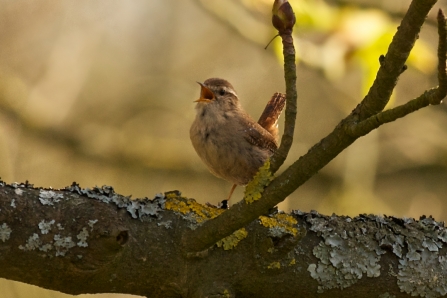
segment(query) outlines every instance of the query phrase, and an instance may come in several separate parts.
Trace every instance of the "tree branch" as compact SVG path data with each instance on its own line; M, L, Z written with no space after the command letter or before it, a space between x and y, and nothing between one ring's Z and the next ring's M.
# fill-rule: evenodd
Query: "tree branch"
M183 237L183 241L186 251L193 252L201 251L209 247L221 239L250 223L261 215L265 214L314 175L341 152L355 141L360 135L352 134L352 127L361 121L360 119L366 119L382 111L388 101L410 51L417 37L424 20L430 9L436 1L413 0L408 11L390 45L384 61L378 72L376 79L368 94L352 113L340 122L332 132L309 150L305 155L301 157L267 186L262 194L262 198L249 204L244 199L216 218L206 222L195 230L187 232Z
M437 17L438 25L438 33L439 37L438 50L437 57L438 55L438 73L439 91L438 89L439 95L439 102L446 96L447 92L447 69L446 65L447 55L447 29L446 18L442 10L443 9L439 9Z
M439 92L439 88L435 88L425 92L417 98L412 100L407 103L386 111L377 114L359 123L352 126L349 133L353 136L357 138L365 135L384 124L394 121L418 110L429 105L434 98L438 99Z
M369 1L347 0L335 0L337 1L330 0L331 4L340 7L346 7L350 8L355 7L359 9L371 9L380 10L385 12L391 17L395 19L401 19L405 15L405 11L401 5L391 6L386 3L374 1ZM428 16L426 22L424 23L436 26L436 19Z
M354 112L358 114L358 120L363 120L382 111L390 99L392 92L403 69L405 63L413 46L419 35L420 30L428 13L437 0L413 0L396 33L381 64L375 80L368 93L361 103Z
M84 189L75 184L62 190L38 189L27 183L8 185L0 181L0 277L23 282L69 294L94 293L126 293L151 297L251 297L317 297L347 297L376 297L387 292L389 297L406 297L424 294L428 297L438 297L447 291L447 265L446 250L440 248L447 244L447 230L440 222L424 217L419 220L364 215L357 217L322 216L316 212L306 213L296 211L291 214L277 213L255 220L246 226L240 238L231 237L209 248L205 253L186 256L180 242L181 235L199 225L202 221L217 215L223 210L201 205L174 192L158 195L154 200L142 199L131 200L114 192L111 187Z
M357 124L353 124L350 129L350 134L355 137L360 137L365 135L382 125L396 120L429 105L438 105L447 94L447 78L446 61L447 47L446 20L441 8L438 12L438 33L439 37L438 50L438 87L427 91L417 98L412 100L407 103L372 116L365 120Z
M286 87L286 104L285 117L284 132L281 139L280 146L271 158L271 165L270 169L272 173L275 173L281 166L284 162L292 145L297 111L297 96L296 81L297 77L296 72L296 64L295 51L292 34L295 21L294 13L289 3L285 2L282 6L283 10L287 10L289 20L285 20L284 22L289 22L289 26L275 26L275 6L279 1L275 1L273 10L274 10L272 22L277 29L282 40L284 61L284 75Z

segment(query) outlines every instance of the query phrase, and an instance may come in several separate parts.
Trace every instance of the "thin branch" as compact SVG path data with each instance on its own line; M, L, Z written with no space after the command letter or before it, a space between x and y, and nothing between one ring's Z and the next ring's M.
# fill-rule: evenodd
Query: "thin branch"
M439 92L439 88L435 88L425 92L420 96L410 101L405 104L399 106L385 111L372 116L365 120L359 123L352 126L349 133L354 137L358 138L367 134L373 130L376 129L382 125L396 120L416 111L429 105L431 101L435 98L437 99Z
M438 67L439 97L440 97L439 101L443 99L447 94L447 71L446 67L447 51L447 31L446 18L442 10L443 9L439 9L437 18L438 22L438 33L439 37L438 52Z
M436 0L414 0L411 4L396 33L394 36L387 53L380 67L376 78L368 93L360 105L356 108L356 112L360 121L368 118L382 111L388 102L406 61L413 46L418 37L421 28L429 11L436 2Z
M380 10L387 13L391 17L395 19L402 19L405 14L405 8L407 7L397 5L390 6L387 2L377 1L369 1L347 0L337 0L335 1L330 1L331 4L340 7L347 7L351 9L354 7L358 9L363 9L361 10L370 9ZM435 18L428 16L425 23L435 27L437 23ZM407 4L401 1L403 5Z
M297 96L296 81L297 77L296 72L296 65L295 50L292 37L293 25L285 30L279 30L279 34L282 38L284 62L284 74L286 86L286 102L285 119L284 132L282 136L280 146L271 158L271 163L270 170L274 173L279 169L284 162L292 145L297 111ZM294 14L293 16L293 24L295 23ZM289 6L291 10L290 4Z
M446 37L447 35L446 20L442 10L440 9L438 13L438 33L439 37L438 50L438 87L427 91L417 98L414 99L405 104L399 106L372 116L365 120L357 124L353 124L350 129L350 134L355 137L363 136L384 124L394 121L418 110L429 105L435 105L440 104L442 100L447 94L447 75L446 64L447 42Z

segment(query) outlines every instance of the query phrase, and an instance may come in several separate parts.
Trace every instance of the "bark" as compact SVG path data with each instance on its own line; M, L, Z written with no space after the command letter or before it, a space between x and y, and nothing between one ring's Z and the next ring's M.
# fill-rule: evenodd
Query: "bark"
M37 189L28 184L7 185L0 182L0 277L23 282L70 294L93 293L124 293L154 297L376 297L408 297L412 295L425 295L429 297L438 297L447 293L447 260L446 256L447 231L442 224L428 217L420 220L364 215L355 218L321 215L316 212L306 213L298 211L287 214L274 210L201 253L187 253L181 245L182 234L191 230L224 210L198 204L193 200L182 197L176 192L161 194L152 200L146 198L133 200L115 193L111 187L82 189L75 184L63 190Z
M426 217L419 220L364 215L354 218L320 215L315 212L308 214L297 211L285 215L273 208L357 139L384 124L395 120L426 106L439 104L447 94L446 55L446 26L444 13L439 12L438 86L404 105L383 112L395 86L427 13L436 1L414 0L402 22L386 55L380 58L381 66L376 79L367 96L332 132L276 178L271 175L282 162L266 163L246 189L252 189L241 202L226 210L201 205L174 192L161 194L152 200L147 199L131 200L115 193L111 187L84 189L75 184L63 190L36 189L27 183L10 185L0 183L0 276L71 294L90 293L125 293L155 297L394 297L414 296L437 297L447 294L447 260L444 245L447 241L447 233L442 223ZM288 88L289 112L286 136L292 132L296 106L290 102L296 100L296 90ZM284 63L287 86L296 85L294 58L290 54ZM290 146L286 144L281 159L285 158ZM291 39L284 44L294 46Z

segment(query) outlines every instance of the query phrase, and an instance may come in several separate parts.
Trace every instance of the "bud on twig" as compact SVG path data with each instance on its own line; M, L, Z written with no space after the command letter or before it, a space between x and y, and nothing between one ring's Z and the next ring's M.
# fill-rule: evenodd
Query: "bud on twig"
M287 0L275 0L272 11L272 22L274 27L278 30L280 35L286 31L292 31L294 25L296 21L295 15L292 8L290 4Z

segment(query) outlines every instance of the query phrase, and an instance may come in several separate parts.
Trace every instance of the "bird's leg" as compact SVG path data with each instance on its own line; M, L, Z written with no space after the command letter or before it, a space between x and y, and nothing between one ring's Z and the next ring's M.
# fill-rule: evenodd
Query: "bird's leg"
M234 191L237 185L238 184L233 184L232 189L231 187L230 193L226 200L223 200L219 205L220 208L223 209L228 209L229 207L229 202Z
M233 184L233 185L230 191L229 195L227 199L227 201L230 201L232 195L234 191L237 186L237 184Z

